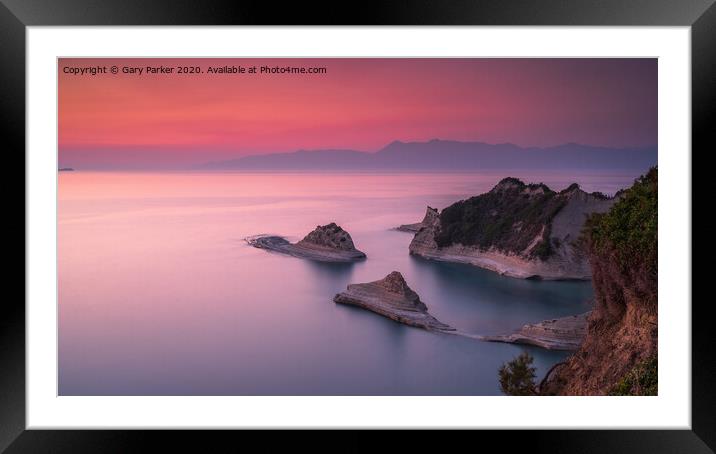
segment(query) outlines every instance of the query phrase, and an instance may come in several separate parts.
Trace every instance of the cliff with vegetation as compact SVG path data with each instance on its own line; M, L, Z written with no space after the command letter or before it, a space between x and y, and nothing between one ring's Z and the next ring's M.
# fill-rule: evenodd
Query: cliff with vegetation
M591 214L606 212L614 203L614 199L599 193L585 193L576 183L557 193L543 184L526 184L515 178L505 178L487 193L458 202L439 212L429 209L410 246L411 254L439 260L467 263L489 269L511 277L550 279L590 279L591 273L586 256L578 240L587 217Z
M587 334L581 348L563 364L555 368L540 388L542 394L589 395L652 395L657 393L657 198L657 169L653 168L645 175L638 179L632 187L621 194L618 202L606 213L592 215L586 223L583 237L592 270L596 304L589 319Z

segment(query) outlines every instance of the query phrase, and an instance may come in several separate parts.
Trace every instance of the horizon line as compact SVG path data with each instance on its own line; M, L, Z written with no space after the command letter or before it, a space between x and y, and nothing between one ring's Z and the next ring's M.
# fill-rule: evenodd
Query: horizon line
M175 167L171 170L190 170L198 166L230 162L249 157L292 154L303 152L340 151L368 154L376 154L395 144L426 144L438 142L444 142L466 144L481 144L493 146L511 146L524 150L537 149L541 150L566 146L576 146L614 150L639 150L653 148L658 148L658 143L644 145L622 146L616 146L589 144L577 142L564 142L551 145L541 146L532 145L526 146L508 142L491 143L479 140L462 140L434 138L427 140L406 140L396 139L372 151L358 149L337 147L315 148L300 148L282 151L272 151L263 153L251 152L226 159L205 161L197 161L192 164L186 164L181 167ZM95 148L91 146L70 147L58 145L58 163L63 150L76 150L80 149L93 150L120 150L133 149L160 150L170 148L179 148L185 150L201 150L204 148L198 147L182 148L181 146L171 145L154 146L136 145L124 146L118 145L102 146ZM62 164L58 168L71 167L76 170L75 166ZM142 166L136 169L151 169L152 167Z

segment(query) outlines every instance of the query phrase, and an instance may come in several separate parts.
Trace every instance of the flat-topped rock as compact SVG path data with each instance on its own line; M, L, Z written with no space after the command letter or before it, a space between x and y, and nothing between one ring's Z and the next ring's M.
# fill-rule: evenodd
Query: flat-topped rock
M526 324L518 331L514 333L506 335L483 336L483 340L495 342L500 342L533 345L547 349L554 350L577 350L586 336L588 318L591 312L587 313L555 319L546 320L535 324Z
M247 243L255 247L289 255L296 257L325 262L352 262L366 258L366 254L356 249L350 234L335 223L331 223L323 226L319 226L297 243L291 243L281 236L262 235L246 238Z
M348 285L346 291L338 294L332 300L337 303L357 306L371 311L407 325L422 328L427 330L448 332L455 331L455 329L441 322L428 313L427 307L420 299L418 295L409 287L401 274L395 270L381 280L365 283Z

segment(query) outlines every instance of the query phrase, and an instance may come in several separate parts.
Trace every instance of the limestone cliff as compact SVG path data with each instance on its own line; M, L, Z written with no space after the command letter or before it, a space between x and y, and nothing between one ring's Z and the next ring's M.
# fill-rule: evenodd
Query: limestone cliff
M591 275L588 261L578 240L585 221L590 214L606 212L616 200L599 193L586 193L575 183L559 193L542 184L526 184L516 178L505 178L487 193L458 202L444 209L441 213L429 209L409 248L411 254L438 260L467 263L489 269L511 277L547 279L589 279Z

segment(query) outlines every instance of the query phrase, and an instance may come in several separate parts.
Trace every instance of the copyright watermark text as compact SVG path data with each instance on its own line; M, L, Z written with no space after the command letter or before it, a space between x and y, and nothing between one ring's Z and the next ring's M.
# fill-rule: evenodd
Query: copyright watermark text
M176 66L154 65L137 66L119 65L103 65L81 66L65 65L60 70L65 74L77 76L117 75L121 74L139 76L164 75L197 75L201 74L216 75L314 75L327 74L327 68L319 66L301 66L279 65L246 66L226 65L221 66L183 65Z

